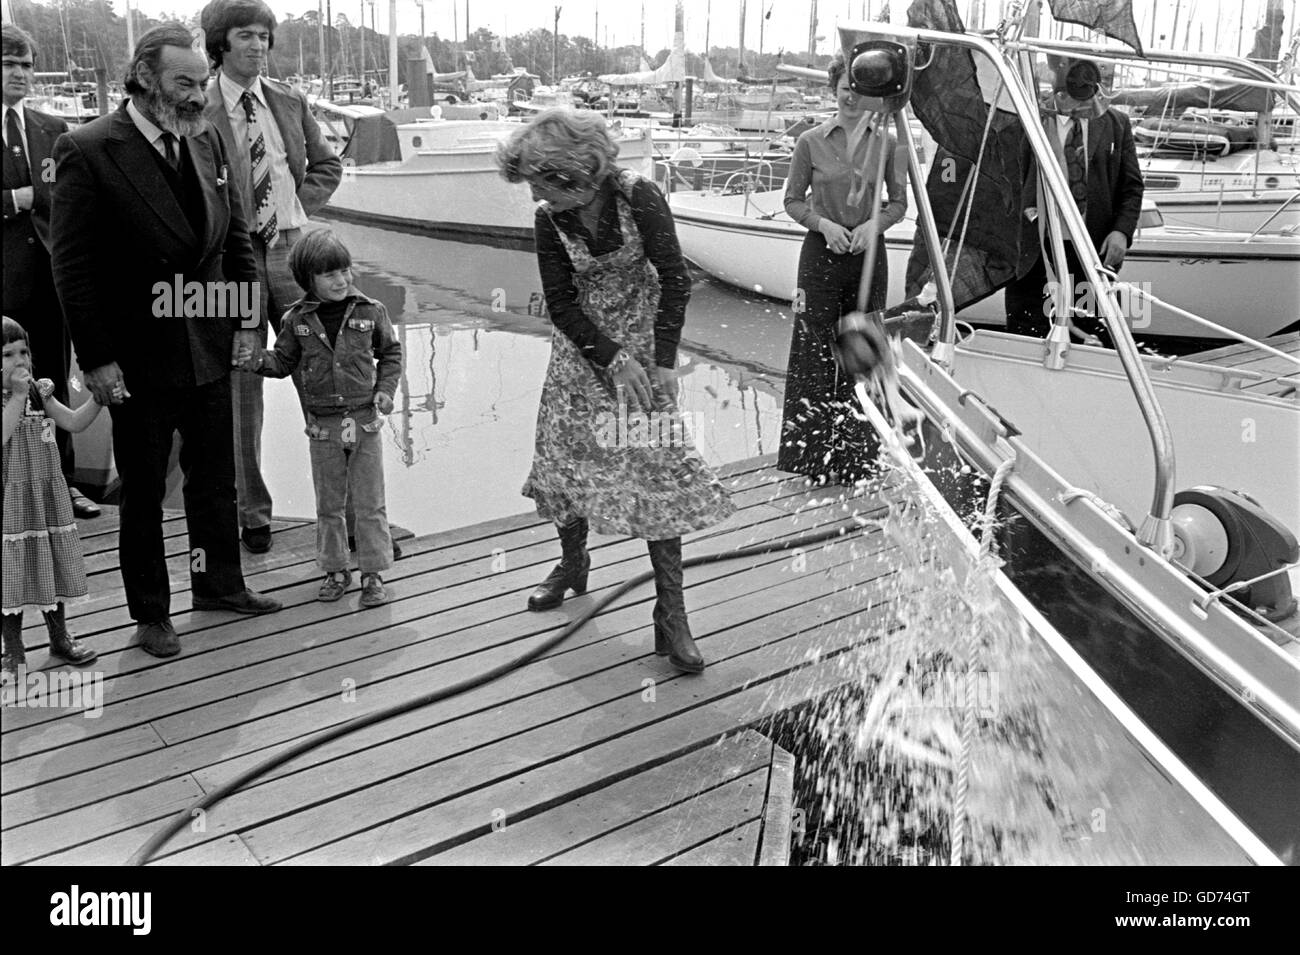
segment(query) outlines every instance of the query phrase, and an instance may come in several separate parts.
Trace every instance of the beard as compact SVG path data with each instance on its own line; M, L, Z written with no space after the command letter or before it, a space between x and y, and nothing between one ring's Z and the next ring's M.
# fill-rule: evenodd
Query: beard
M147 107L161 129L178 137L200 135L207 125L202 106L195 107L174 99L156 85L148 90Z

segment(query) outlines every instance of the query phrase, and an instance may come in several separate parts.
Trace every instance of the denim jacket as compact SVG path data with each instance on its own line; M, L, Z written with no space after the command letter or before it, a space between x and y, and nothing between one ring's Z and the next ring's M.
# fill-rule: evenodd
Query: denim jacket
M339 415L371 408L375 394L381 391L394 398L402 368L402 351L384 305L354 290L350 294L334 348L315 312L321 303L313 297L306 297L293 305L282 319L280 333L272 350L264 350L258 373L270 377L282 378L293 374L302 365L301 378L308 412L318 415Z

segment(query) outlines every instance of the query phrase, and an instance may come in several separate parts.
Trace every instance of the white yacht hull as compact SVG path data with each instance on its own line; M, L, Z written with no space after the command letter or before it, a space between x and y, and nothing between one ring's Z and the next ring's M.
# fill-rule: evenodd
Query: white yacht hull
M1166 227L1144 231L1136 240L1121 271L1121 278L1144 288L1171 305L1215 320L1256 339L1275 334L1300 318L1300 237L1264 234L1245 244L1242 236L1222 236ZM805 230L781 211L782 193L774 192L727 196L677 192L669 197L684 255L705 271L730 285L779 299L793 300L796 294L798 259ZM1133 330L1139 334L1214 338L1223 336L1171 311L1135 298L1129 308ZM890 280L888 300L892 305L905 300L904 281L915 222L909 217L886 236ZM995 325L1005 322L1001 292L962 311L962 320Z
M344 177L327 208L327 214L373 225L467 239L489 237L531 241L535 204L526 185L506 182L495 163L496 146L521 127L516 122L431 120L397 126L403 158L399 161L345 166ZM653 146L648 130L629 131L620 141L619 164L653 178Z

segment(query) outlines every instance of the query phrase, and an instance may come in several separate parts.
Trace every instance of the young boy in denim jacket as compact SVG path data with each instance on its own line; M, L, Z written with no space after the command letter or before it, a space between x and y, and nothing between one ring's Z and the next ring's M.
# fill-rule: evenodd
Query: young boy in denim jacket
M284 315L274 349L240 355L242 368L271 377L286 378L301 366L317 512L318 561L326 576L317 596L320 601L340 600L351 582L344 502L350 498L356 512L356 534L362 585L361 606L372 607L388 601L381 573L392 565L392 540L386 513L381 440L382 416L391 413L402 366L402 351L384 306L352 287L351 254L331 230L321 229L302 236L290 254L290 270L306 294Z

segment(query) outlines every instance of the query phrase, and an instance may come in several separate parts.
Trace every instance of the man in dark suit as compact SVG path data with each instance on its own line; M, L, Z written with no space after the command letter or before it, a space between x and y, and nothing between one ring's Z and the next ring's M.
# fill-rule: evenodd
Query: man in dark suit
M47 378L54 382L54 397L67 405L72 342L61 312L52 277L49 253L50 184L53 178L52 152L56 139L69 128L62 119L27 107L24 102L31 89L36 51L31 37L12 23L3 24L3 86L5 154L3 168L3 312L20 323L30 336L37 378ZM76 488L72 434L57 428L55 438L76 517L97 517L101 510Z
M1101 96L1101 73L1093 62L1052 56L1047 59L1054 76L1053 95L1041 105L1044 128L1083 217L1092 243L1105 267L1118 271L1132 242L1141 211L1144 187L1129 118L1117 110L1107 108ZM1005 295L1008 332L1042 337L1048 332L1050 289L1042 255L1027 275L1008 286ZM1066 266L1076 287L1068 297L1078 303L1087 286L1078 287L1083 271L1073 244L1065 241ZM1095 319L1073 317L1085 333L1100 333L1103 327ZM1056 266L1056 281L1061 281L1060 266Z
M302 94L261 75L274 44L276 17L263 0L212 0L200 14L209 54L219 70L208 86L206 117L223 139L233 178L238 181L244 200L243 208L262 285L264 322L259 331L265 337L268 323L278 332L279 319L302 294L288 267L289 254L310 217L325 206L342 178L342 163L323 138ZM236 482L242 542L253 553L262 553L271 547L272 497L261 474L260 443L264 410L261 375L236 375L231 383L234 407Z
M242 574L236 521L230 386L232 361L240 344L256 348L260 308L257 271L242 210L242 200L221 140L203 118L209 64L200 38L176 23L149 30L139 41L126 75L127 100L119 110L62 136L57 143L51 224L54 279L91 391L112 413L115 458L121 479L120 563L130 612L145 650L160 657L179 653L179 641L170 621L170 592L161 521L173 431L180 430L193 609L264 613L280 609L280 603L247 590Z

